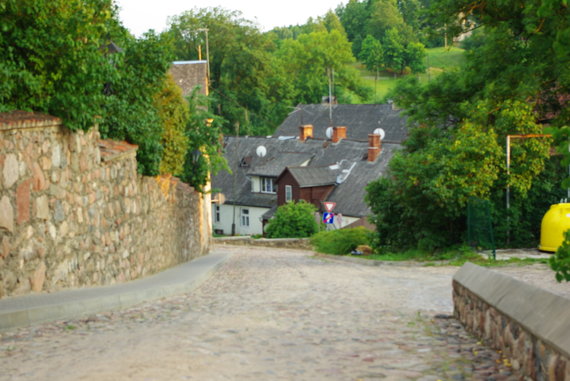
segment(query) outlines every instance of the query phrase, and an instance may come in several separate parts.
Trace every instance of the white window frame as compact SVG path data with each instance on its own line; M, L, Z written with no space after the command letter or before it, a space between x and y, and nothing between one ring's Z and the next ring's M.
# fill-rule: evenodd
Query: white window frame
M240 222L241 226L244 226L249 227L250 225L250 216L249 209L242 208L240 211Z
M260 187L261 193L275 194L276 192L274 181L274 179L270 177L261 177L260 180Z
M287 202L291 202L293 199L292 190L292 186L290 185L285 185L285 201Z

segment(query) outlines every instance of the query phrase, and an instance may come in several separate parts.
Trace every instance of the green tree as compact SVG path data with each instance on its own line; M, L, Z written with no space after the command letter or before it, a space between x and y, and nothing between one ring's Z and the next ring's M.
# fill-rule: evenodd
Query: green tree
M223 121L219 116L215 116L211 111L211 99L199 93L196 88L188 98L189 111L190 117L186 126L185 133L189 143L185 158L183 171L181 179L191 185L198 191L203 192L207 191L206 186L209 182L211 174L215 175L220 169L230 170L223 155L222 134L221 130Z
M208 41L211 76L210 90L214 94L212 107L223 119L224 123L223 128L226 133L233 133L235 124L241 125L240 130L250 135L257 135L271 133L272 127L276 126L289 111L289 107L293 105L293 93L290 87L290 81L272 55L275 48L272 38L275 34L262 34L252 22L244 19L239 12L226 10L219 8L205 8L187 11L173 18L167 34L174 40L176 58L180 60L198 59L199 46L204 60L206 47L206 34L204 29L208 29Z
M365 27L369 14L367 7L365 2L361 2L357 0L349 0L346 5L337 7L336 12L347 34L348 40L352 42L352 46L354 55L358 56L360 52L362 43L367 34L366 35Z
M103 137L121 140L126 140L139 146L137 153L138 171L146 175L158 175L163 153L162 138L163 134L163 127L159 113L154 101L157 90L162 88L166 77L166 73L171 64L172 59L169 42L164 37L160 37L151 32L147 32L142 38L136 39L126 33L121 29L117 35L117 42L124 51L114 55L114 75L108 79L100 130Z
M426 56L425 48L423 44L406 39L396 28L391 28L386 33L382 41L382 45L384 48L384 65L389 68L402 74L407 70L416 73L424 72L426 68L424 61Z
M332 69L335 74L335 93L353 94L360 98L364 98L368 95L356 71L345 64L355 61L350 44L340 32L334 30L330 32L314 32L302 35L296 40L287 40L283 41L276 55L285 71L285 75L292 79L297 101L305 103L318 103L323 95L328 93L328 72Z
M441 26L458 33L473 25L484 26L485 33L480 38L479 47L468 52L466 63L457 71L444 73L423 86L414 78L400 83L392 95L398 104L406 109L411 121L421 126L413 130L406 151L391 164L392 177L378 182L370 188L370 200L381 237L388 243L406 243L413 246L414 239L427 247L458 242L464 230L465 217L462 208L466 196L472 195L492 201L496 227L500 243L512 245L507 239L509 231L523 237L536 237L540 222L531 217L531 213L542 215L546 197L555 202L557 179L545 175L546 164L553 173L552 160L548 160L550 143L547 138L518 140L511 145L511 172L508 177L503 165L488 165L484 179L465 170L472 167L474 153L462 156L441 155L436 152L444 147L446 152L457 143L460 130L468 126L477 126L473 134L484 140L472 144L485 144L496 153L477 158L483 165L490 157L498 163L505 162L505 136L515 134L543 134L546 122L560 142L560 148L567 153L569 115L565 106L569 88L568 65L562 64L568 57L568 41L560 36L570 32L568 8L556 1L541 2L532 0L520 7L515 0L492 4L479 1L462 2L442 0L434 2L434 13ZM412 240L389 230L389 224L399 224L400 230L411 229L415 232ZM428 199L439 207L438 211L432 209L432 220L425 219ZM511 208L506 210L504 200L507 185L511 191ZM432 163L433 157L452 170L452 174ZM384 211L405 217L399 222ZM418 215L417 220L407 219L412 212ZM438 226L442 234L435 235L433 226ZM470 184L474 178L478 184L475 189ZM456 229L451 235L446 226ZM519 244L526 241L517 237ZM484 193L472 191L477 188Z
M269 238L304 238L309 237L318 232L319 226L315 219L316 207L312 204L302 201L286 203L278 208L274 216L269 222L266 228L266 233Z
M399 10L396 0L372 0L368 2L368 6L367 6L370 16L367 21L366 26L366 33L380 40L387 34L389 30L394 29L398 30L400 34L405 24L402 15Z
M102 113L103 94L102 89L105 82L112 74L112 67L109 63L103 48L109 42L107 36L111 27L114 11L111 0L3 0L0 4L0 77L0 111L19 109L42 111L62 118L67 127L74 130L79 129L87 130L94 125L96 116Z
M156 108L163 128L161 142L162 147L164 148L159 170L161 174L167 174L180 175L182 172L189 143L188 138L185 133L187 125L189 121L189 106L187 101L183 98L181 89L175 82L171 75L168 75L161 90L155 95L154 102Z
M376 224L381 244L404 248L413 247L418 245L425 249L434 250L456 242L464 228L461 218L470 197L488 198L497 179L502 157L494 131L486 131L484 127L465 122L462 127L451 133L428 127L414 129L406 145L407 150L395 156L391 161L389 177L380 179L368 186L367 200L372 210L372 221Z
M380 42L369 34L362 43L362 48L360 52L359 58L366 66L370 71L375 71L377 76L378 71L382 65L384 61L384 57L383 48Z

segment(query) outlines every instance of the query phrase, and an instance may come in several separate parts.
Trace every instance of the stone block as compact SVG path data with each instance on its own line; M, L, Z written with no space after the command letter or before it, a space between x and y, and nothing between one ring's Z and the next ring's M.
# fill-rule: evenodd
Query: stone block
M7 154L4 162L3 173L3 184L6 189L10 188L10 187L16 183L19 178L19 163L15 154Z
M7 258L10 253L11 246L10 243L10 239L6 236L4 236L1 243L0 250L0 257L3 258Z
M10 232L14 232L14 211L9 198L5 195L0 201L0 229L4 229Z
M63 205L61 201L60 200L56 200L55 204L54 213L54 219L56 223L57 223L61 222L65 220L65 214Z
M16 199L17 217L16 219L18 224L22 224L28 222L30 218L31 187L32 183L32 179L26 179L19 184L16 190Z
M33 187L34 191L40 191L46 189L48 185L48 183L40 166L38 163L33 163L32 167L33 181Z
M61 148L60 144L56 143L55 143L52 148L51 162L53 167L56 168L60 167L62 162L61 159L62 157L61 152Z
M37 198L36 199L36 217L39 219L45 220L49 219L50 216L49 211L49 206L48 197L44 195Z
M46 271L47 269L45 263L42 261L30 278L30 286L32 291L34 292L38 292L42 291L44 283L45 283L46 275Z
M44 171L47 171L51 169L52 165L51 159L48 157L45 156L40 159L41 167Z

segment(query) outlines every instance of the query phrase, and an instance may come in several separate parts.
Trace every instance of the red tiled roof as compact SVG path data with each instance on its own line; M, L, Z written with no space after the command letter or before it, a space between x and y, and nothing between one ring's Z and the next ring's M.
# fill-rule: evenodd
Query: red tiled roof
M99 145L101 156L102 161L108 161L119 157L134 151L135 153L138 148L138 145L131 144L125 141L118 141L107 139L99 139Z
M10 112L0 113L0 127L10 128L25 127L30 127L31 124L45 125L48 124L52 125L61 123L61 119L57 117L41 113L16 110Z

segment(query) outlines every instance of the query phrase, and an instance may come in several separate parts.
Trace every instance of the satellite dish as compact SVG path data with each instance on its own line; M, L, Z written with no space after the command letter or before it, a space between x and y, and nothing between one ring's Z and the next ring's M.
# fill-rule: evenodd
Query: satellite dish
M333 127L328 127L326 130L326 135L327 139L332 139L333 133Z
M373 134L380 135L380 138L383 140L385 136L385 132L382 128L378 128L373 131Z
M261 145L257 147L256 152L257 156L261 158L265 157L267 153L267 148Z

